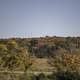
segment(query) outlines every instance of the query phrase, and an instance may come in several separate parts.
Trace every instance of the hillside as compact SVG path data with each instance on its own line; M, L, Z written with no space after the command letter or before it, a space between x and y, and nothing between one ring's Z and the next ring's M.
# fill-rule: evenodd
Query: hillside
M41 62L43 62L42 64L44 66L43 64L46 64L47 60L46 62L46 59L53 58L56 54L63 53L69 53L71 54L76 53L80 53L80 37L55 37L57 36L52 37L46 36L47 37L33 38L14 38L4 39L0 39L0 69L2 70L6 69L13 70L23 70L27 69L30 65L34 64L33 68L35 65L36 67L36 63L38 63L38 65L41 65L40 61ZM37 62L32 61L32 57L39 58L44 58L39 60L35 60L39 62ZM47 64L46 66L48 66Z
M67 75L68 77L68 74L72 76L79 77L79 79L75 79L78 80L80 80L80 50L80 37L55 37L57 36L52 37L46 36L47 37L33 38L14 38L4 39L0 39L0 74L2 77L2 79L0 80L6 80L6 78L4 79L3 79L6 73L9 77L10 75L14 76L14 75L19 77L17 78L21 78L22 76L22 79L21 80L25 80L26 77L26 80L33 80L33 78L35 76L36 78L39 77L39 79L42 75L45 79L45 80L53 80L53 78L52 76L56 77L63 76L63 74ZM32 76L32 79L28 79L28 77L31 78ZM21 79L13 79L15 80L19 80ZM68 80L72 80L74 79L70 79ZM45 76L47 76L47 79L46 78ZM8 78L7 80L10 80ZM37 76L39 75L40 75L41 76ZM10 79L11 80L12 80L12 78ZM36 79L35 79L34 80L38 80ZM35 74L39 74L37 75ZM59 75L60 74L62 75ZM24 77L24 79L23 78Z

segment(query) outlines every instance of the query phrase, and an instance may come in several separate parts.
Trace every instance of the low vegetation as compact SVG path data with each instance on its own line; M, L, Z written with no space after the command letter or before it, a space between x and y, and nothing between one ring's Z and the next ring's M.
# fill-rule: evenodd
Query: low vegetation
M80 37L55 37L57 36L52 37L46 36L47 37L35 38L14 38L4 39L0 39L0 80L80 80ZM8 76L7 77L7 78L4 77Z

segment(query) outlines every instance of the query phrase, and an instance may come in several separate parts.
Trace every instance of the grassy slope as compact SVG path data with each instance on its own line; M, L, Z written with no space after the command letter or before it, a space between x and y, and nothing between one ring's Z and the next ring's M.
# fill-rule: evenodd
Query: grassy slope
M44 58L34 58L34 60L33 58L34 62L30 68L27 70L36 71L47 72L51 72L54 68L55 67L50 67L52 66L48 63L48 59Z

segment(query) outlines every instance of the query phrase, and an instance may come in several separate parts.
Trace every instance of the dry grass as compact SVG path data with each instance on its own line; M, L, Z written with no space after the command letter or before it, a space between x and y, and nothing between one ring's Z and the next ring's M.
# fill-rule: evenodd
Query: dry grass
M33 59L34 61L32 65L29 69L29 70L36 71L41 71L50 72L55 68L51 67L52 66L48 63L48 59L42 58L35 58Z

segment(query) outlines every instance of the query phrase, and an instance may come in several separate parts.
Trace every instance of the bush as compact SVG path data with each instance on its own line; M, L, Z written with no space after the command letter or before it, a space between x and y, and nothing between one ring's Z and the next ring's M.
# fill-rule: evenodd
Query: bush
M48 76L49 80L80 80L80 74L76 73L78 72L65 71L60 71L53 73L53 74Z

